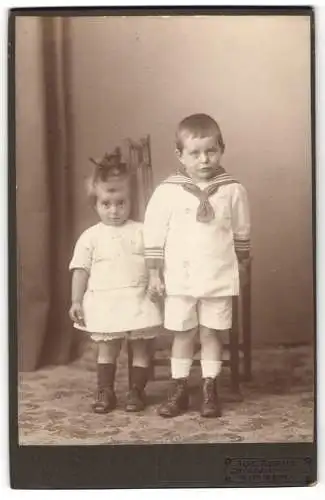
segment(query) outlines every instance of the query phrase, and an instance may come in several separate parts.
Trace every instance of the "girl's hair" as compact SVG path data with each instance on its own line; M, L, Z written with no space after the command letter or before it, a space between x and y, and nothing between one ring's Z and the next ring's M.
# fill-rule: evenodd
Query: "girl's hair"
M191 115L183 119L179 124L176 131L176 147L179 152L182 152L183 146L183 140L184 136L188 136L204 138L205 137L215 136L218 144L223 153L225 146L222 135L221 130L217 122L213 118L205 114L201 113Z
M95 204L97 199L97 187L101 184L109 185L108 191L114 192L118 191L119 184L123 183L124 186L129 183L130 177L126 162L122 162L120 149L118 147L114 152L110 154L105 153L104 157L100 160L95 160L91 157L90 160L93 164L93 169L92 173L87 180L86 183L87 194L92 204Z

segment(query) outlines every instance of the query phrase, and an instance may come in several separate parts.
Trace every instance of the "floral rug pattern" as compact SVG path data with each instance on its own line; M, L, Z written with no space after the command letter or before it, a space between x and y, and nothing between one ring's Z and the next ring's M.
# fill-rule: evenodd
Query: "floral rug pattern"
M241 385L243 400L239 401L232 397L229 388L229 369L224 367L220 382L224 416L218 419L204 419L199 416L200 392L200 369L194 366L191 373L191 407L189 412L173 419L163 419L157 415L157 407L164 399L168 389L169 367L157 367L155 380L149 382L147 389L148 407L140 414L127 414L123 409L127 387L127 366L125 353L121 354L118 367L116 389L119 403L116 410L106 415L97 415L91 412L91 404L96 381L95 353L92 346L87 346L81 358L69 365L48 367L34 372L20 374L19 395L19 440L21 445L67 445L191 443L240 442L305 442L313 440L314 410L313 386L314 382L312 347L278 348L266 348L253 350L253 381ZM167 351L159 353L167 358Z

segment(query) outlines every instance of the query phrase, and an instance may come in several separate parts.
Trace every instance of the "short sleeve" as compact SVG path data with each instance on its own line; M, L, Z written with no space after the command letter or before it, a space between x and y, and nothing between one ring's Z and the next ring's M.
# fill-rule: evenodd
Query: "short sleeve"
M93 251L94 247L92 233L87 229L79 238L75 246L72 258L69 265L69 270L78 269L84 269L89 272L90 272L93 255Z

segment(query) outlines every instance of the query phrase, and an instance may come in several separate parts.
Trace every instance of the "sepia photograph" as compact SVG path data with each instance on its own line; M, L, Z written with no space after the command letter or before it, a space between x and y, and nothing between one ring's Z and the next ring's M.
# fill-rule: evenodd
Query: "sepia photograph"
M315 443L315 257L313 81L313 12L307 9L289 13L253 13L174 13L112 12L102 13L20 10L12 15L12 115L16 256L15 262L16 340L11 347L17 394L17 447L77 447L141 445L220 445L276 444Z

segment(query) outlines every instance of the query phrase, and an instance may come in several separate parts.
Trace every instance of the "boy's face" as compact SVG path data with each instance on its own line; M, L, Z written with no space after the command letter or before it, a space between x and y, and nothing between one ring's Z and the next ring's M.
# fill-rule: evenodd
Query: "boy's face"
M131 209L131 204L128 189L125 187L115 191L116 192L111 192L103 186L98 186L96 190L97 197L96 204L96 210L102 222L107 225L114 226L119 226L124 224L128 220Z
M177 152L178 157L183 166L184 166L187 173L194 181L202 181L210 179L215 175L220 164L220 162L223 152L217 142L216 137L194 137L189 135L184 137L183 142L183 150Z

